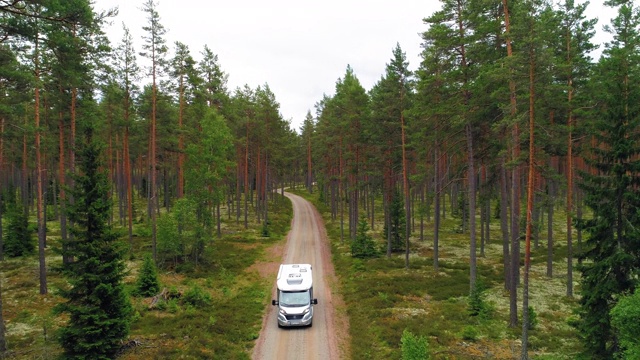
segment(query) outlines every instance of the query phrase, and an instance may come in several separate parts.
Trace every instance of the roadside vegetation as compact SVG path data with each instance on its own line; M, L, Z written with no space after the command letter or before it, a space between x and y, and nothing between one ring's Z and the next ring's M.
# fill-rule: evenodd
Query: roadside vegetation
M502 245L499 239L499 224L497 219L492 219L490 240L485 249L485 257L478 257L478 296L469 297L469 234L458 231L462 219L450 216L442 220L439 270L435 271L433 265L433 250L430 233L426 232L425 241L411 238L411 261L409 270L405 269L404 252L396 252L388 259L382 250L380 257L364 259L352 257L349 238L341 242L339 219L332 222L329 208L318 199L318 194L310 195L305 191L296 191L298 195L303 196L314 203L323 216L332 247L334 265L340 282L339 288L334 290L340 293L345 301L351 329L351 359L401 359L405 332L414 337L427 338L431 359L513 359L519 356L521 349L521 327L509 328L509 293L504 288L502 269ZM546 248L541 247L532 251L530 303L535 319L530 327L529 349L532 357L539 359L574 359L581 349L577 330L571 325L576 321L577 299L566 297L566 242L556 241L554 249L554 276L550 279L546 277ZM375 230L368 233L383 250L387 243L383 235L383 224L376 221ZM559 210L554 226L558 239L562 239L564 214ZM426 228L431 231L433 224L427 222Z
M212 239L199 265L183 264L177 267L157 269L159 292L148 296L137 295L139 273L151 249L150 228L146 223L134 223L134 247L127 261L127 275L124 282L134 307L134 315L129 338L123 344L119 359L176 359L180 358L203 359L248 359L255 340L259 334L265 309L273 283L271 279L264 279L255 270L249 270L252 264L266 258L265 249L284 240L289 228L292 215L291 203L284 197L270 204L269 237L262 237L263 225L251 221L249 229L244 230L244 224L224 218L222 223L223 237ZM3 314L6 325L7 352L3 359L51 359L61 354L62 350L56 340L56 332L66 321L66 317L53 314L52 308L63 300L56 290L66 283L59 272L50 271L48 279L51 290L47 295L38 295L38 260L35 254L6 259L1 262ZM59 224L51 220L48 225L47 263L52 270L61 264L61 257L53 250L59 247ZM120 241L127 243L126 230L116 226L122 234ZM30 225L36 221L32 217Z

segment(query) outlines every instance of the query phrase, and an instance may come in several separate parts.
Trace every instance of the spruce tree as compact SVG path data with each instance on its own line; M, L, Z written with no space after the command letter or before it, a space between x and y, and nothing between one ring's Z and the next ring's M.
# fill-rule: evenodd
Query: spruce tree
M137 279L136 288L138 294L147 297L152 296L158 293L160 289L156 266L151 256L148 253L145 257Z
M390 256L390 253L404 250L404 239L405 234L404 230L406 225L406 219L404 209L404 201L399 190L395 189L390 205L389 213L390 221L390 227L385 224L384 229L385 238L390 239L390 243L388 245L388 250L387 255ZM389 231L391 232L389 237Z
M584 340L585 356L591 359L611 359L619 348L619 335L612 330L610 312L622 294L632 292L637 285L640 266L640 194L637 190L640 183L640 89L637 85L640 80L640 68L637 50L640 45L640 14L631 2L620 6L618 18L612 20L613 41L607 47L597 67L594 78L597 88L594 92L599 104L591 133L596 145L592 147L592 156L587 158L592 171L582 173L583 180L581 185L585 193L585 204L591 209L593 217L585 222L584 228L589 234L579 269L582 273L580 322L579 328Z
M80 172L74 176L75 185L71 192L75 200L73 204L68 204L69 218L74 225L71 230L75 240L67 248L68 255L75 261L62 265L61 270L68 282L68 286L60 290L60 294L66 301L56 306L55 311L69 315L69 322L59 330L59 342L64 351L64 359L106 359L113 358L119 349L121 340L127 337L131 321L132 307L123 285L125 266L123 260L124 248L117 243L117 235L108 224L111 208L111 202L108 196L109 186L107 175L101 171L100 148L93 138L93 131L89 125L85 131L85 141L79 154Z
M379 254L374 241L372 237L368 232L370 230L366 216L362 215L359 220L356 239L352 242L351 247L351 253L352 257L359 258L366 258L377 257Z
M33 239L31 230L29 229L28 216L21 203L16 201L11 201L8 206L6 229L4 236L4 253L11 257L16 257L33 254L35 251L35 243Z

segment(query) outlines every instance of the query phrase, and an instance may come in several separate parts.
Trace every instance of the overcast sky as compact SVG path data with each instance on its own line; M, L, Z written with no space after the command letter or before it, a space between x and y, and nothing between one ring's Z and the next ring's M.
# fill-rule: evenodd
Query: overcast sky
M167 31L165 38L172 53L176 40L186 44L197 61L201 59L200 54L205 44L218 56L221 67L228 75L228 87L231 91L246 84L253 88L266 83L275 95L283 118L290 121L294 130L299 128L309 109L315 117L314 104L322 99L323 94L333 95L337 79L343 77L349 63L365 89L369 90L381 78L398 42L407 56L410 69L415 71L420 61L421 39L419 35L427 29L421 20L440 8L440 2L435 0L327 0L315 1L293 0L159 0L157 8L162 24ZM98 11L118 6L119 14L105 30L114 46L121 42L123 21L131 31L137 52L141 51L143 26L147 25L147 15L141 10L144 0L95 0L95 7ZM600 29L616 13L602 5L603 0L592 0L588 10L588 17L601 19L597 26L599 42L609 41ZM138 62L144 65L144 59L138 56Z

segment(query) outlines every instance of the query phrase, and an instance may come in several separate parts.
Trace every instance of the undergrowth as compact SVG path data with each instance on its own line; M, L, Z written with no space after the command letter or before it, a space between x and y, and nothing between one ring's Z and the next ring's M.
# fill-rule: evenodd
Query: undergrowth
M417 228L412 238L409 268L405 268L404 252L373 259L356 259L350 256L350 242L347 234L341 242L340 219L332 221L328 207L319 201L316 194L310 195L305 191L294 192L313 202L324 217L327 233L332 245L333 262L340 280L339 289L345 300L351 328L351 359L402 359L402 334L406 332L427 339L432 359L512 359L520 356L521 325L512 329L508 327L509 294L503 289L502 250L498 220L492 218L490 239L485 248L485 257L481 257L478 250L478 282L484 285L480 294L470 300L469 258L469 234L459 232L459 219L448 217L441 221L439 270L434 270L432 244L426 240L421 242L416 238ZM536 326L529 331L531 356L557 359L574 358L579 349L577 332L568 323L577 304L576 300L564 297L566 268L566 243L557 239L554 245L554 270L557 275L551 279L544 277L546 262L546 240L539 239L540 247L533 250L530 302L538 314ZM386 248L381 223L376 223L376 241L381 248ZM562 231L562 223L557 223L556 238L561 239L567 236ZM432 222L426 221L425 234L433 234ZM382 208L376 208L376 214L382 218ZM520 293L518 307L521 313L522 298ZM476 307L470 312L470 301ZM478 249L480 238L478 230Z
M249 359L251 350L258 336L272 283L264 280L255 272L246 271L255 262L265 258L265 248L285 239L292 217L291 201L281 197L276 204L269 204L269 238L261 235L262 225L253 218L246 230L242 221L236 223L235 217L223 217L221 238L214 237L207 247L204 260L197 265L189 264L157 270L161 290L166 288L170 296L151 306L151 297L134 296L137 276L145 255L151 251L150 230L143 220L134 223L134 245L127 263L128 273L125 279L126 287L130 293L135 312L129 339L130 346L124 346L120 359ZM63 279L53 270L62 260L51 250L58 245L59 224L54 220L47 223L49 247L45 250L47 256L49 295L39 295L38 264L37 255L1 261L3 314L7 329L7 351L5 359L48 359L57 357L61 351L55 339L55 331L65 322L64 318L52 315L51 308L61 300L55 290L63 284ZM121 231L123 242L128 242L125 229L115 227Z

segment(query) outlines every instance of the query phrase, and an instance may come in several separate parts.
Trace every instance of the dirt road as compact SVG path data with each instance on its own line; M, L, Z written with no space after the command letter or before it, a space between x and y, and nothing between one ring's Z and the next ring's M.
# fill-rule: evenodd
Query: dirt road
M301 197L288 193L284 194L292 201L294 214L292 224L283 253L282 258L274 258L275 262L288 263L308 263L312 265L314 284L314 297L318 299L318 304L314 308L313 326L309 328L278 328L276 317L277 307L268 304L267 314L263 322L261 331L252 355L252 359L259 360L299 360L316 359L320 360L335 359L344 359L344 344L339 341L346 341L348 333L348 321L342 317L338 318L336 314L336 306L342 302L336 295L332 294L329 284L334 281L334 271L330 255L330 247L326 237L326 233L322 219L313 205ZM271 297L275 300L275 281L277 273L277 267L273 266L275 270L272 275L274 286Z

